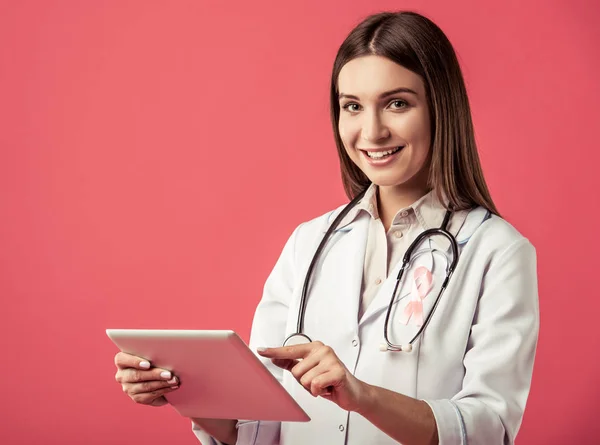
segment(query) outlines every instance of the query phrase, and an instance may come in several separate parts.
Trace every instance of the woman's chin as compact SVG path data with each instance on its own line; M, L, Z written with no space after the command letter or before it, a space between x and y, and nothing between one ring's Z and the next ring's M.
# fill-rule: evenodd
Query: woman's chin
M371 181L371 182L381 188L392 187L402 187L406 182L405 178L400 178L396 176L386 175L372 175L368 177Z
M413 189L427 189L428 187L427 174L421 174L417 171L411 175L407 170L401 171L373 172L368 170L364 172L371 182L381 188Z

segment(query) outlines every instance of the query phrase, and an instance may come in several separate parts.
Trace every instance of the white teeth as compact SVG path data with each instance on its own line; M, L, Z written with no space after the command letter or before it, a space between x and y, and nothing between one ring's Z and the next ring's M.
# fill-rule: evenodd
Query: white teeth
M381 159L386 156L390 155L399 151L402 147L397 147L397 148L390 150L382 152L373 152L367 151L367 154L370 158L375 159Z

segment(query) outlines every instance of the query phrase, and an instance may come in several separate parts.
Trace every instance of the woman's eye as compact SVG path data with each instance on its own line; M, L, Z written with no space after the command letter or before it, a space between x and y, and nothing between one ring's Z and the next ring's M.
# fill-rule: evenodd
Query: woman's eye
M402 100L395 100L391 102L390 105L393 109L400 109L405 108L409 105L408 104L406 101Z
M360 106L358 104L354 103L349 103L343 106L344 111L345 110L351 112L355 112L359 111Z

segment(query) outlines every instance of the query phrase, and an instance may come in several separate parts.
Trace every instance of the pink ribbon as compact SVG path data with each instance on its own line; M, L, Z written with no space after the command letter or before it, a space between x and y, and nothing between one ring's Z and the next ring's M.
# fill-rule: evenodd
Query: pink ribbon
M400 322L406 325L413 314L415 318L415 326L420 327L423 323L423 300L431 290L433 280L431 272L425 266L421 266L416 268L413 275L413 280L411 294L411 299L405 307Z

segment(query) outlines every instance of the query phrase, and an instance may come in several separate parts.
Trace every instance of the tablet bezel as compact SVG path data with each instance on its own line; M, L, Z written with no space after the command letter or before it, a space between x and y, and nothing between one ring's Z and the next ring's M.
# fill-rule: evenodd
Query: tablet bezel
M294 421L305 422L311 420L306 413L238 335L233 330L173 330L151 329L107 329L106 334L121 351L146 359L154 366L172 371L181 381L180 388L166 396L170 404L183 416L193 418L234 419L272 421Z

